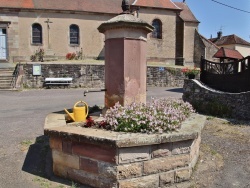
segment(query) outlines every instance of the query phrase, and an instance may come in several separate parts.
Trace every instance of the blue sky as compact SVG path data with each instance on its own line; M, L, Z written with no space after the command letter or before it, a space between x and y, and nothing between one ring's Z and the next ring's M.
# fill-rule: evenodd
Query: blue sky
M219 30L222 28L223 36L228 35L234 34L240 37L249 42L250 42L250 0L215 0L218 2L249 12L249 13L239 11L222 5L215 2L211 0L186 0L187 4L193 13L200 22L199 27L199 33L208 38L211 36L216 37ZM182 2L182 0L173 0L173 2Z

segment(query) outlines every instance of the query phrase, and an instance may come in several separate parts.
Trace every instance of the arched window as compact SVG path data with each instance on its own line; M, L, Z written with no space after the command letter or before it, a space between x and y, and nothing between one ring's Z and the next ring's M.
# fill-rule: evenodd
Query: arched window
M70 44L74 44L72 45L76 44L79 44L79 27L78 26L73 24L73 25L70 26Z
M32 43L35 44L42 44L42 26L40 24L36 23L32 25Z
M158 19L154 19L156 20L153 20L152 24L154 27L154 31L152 33L152 37L155 38L161 39L162 37L162 22Z

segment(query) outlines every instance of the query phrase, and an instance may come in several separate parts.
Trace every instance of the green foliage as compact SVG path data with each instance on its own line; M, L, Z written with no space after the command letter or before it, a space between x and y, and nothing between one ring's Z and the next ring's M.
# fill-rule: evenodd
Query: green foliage
M39 183L41 188L50 188L51 187L51 183L46 179L41 177L35 177L37 178L33 179L33 181Z
M31 55L30 59L33 63L34 62L38 61L43 62L44 54L45 54L44 49L38 49L38 51L37 49L33 55Z
M190 69L192 68L183 68L181 71L186 75L184 76L194 75L198 75L200 72L200 70L195 67L194 68Z
M200 113L202 113L213 116L220 117L231 117L232 113L232 112L231 108L221 103L215 99L206 102L195 100L194 99L191 103L196 111Z
M78 184L73 182L72 183L71 188L78 188Z
M175 68L168 68L168 70L167 68L168 72L172 74L172 75L176 75L177 71Z

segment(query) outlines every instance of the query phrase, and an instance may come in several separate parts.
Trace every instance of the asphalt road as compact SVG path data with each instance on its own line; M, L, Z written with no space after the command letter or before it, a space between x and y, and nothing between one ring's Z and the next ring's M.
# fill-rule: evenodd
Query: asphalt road
M39 143L30 145L31 141L39 140L39 138L43 138L43 126L46 115L52 112L60 111L66 108L72 108L75 102L79 100L84 100L91 106L104 104L104 92L97 92L87 93L87 97L83 97L83 89L44 89L42 90L30 90L18 92L8 91L0 91L0 160L0 188L25 188L48 187L65 187L52 184L51 181L57 181L64 184L61 180L47 180L42 178L44 172L39 172L39 164L45 162L45 156L41 155L43 148ZM154 97L171 97L182 98L182 88L165 88L148 88L147 95L147 99Z

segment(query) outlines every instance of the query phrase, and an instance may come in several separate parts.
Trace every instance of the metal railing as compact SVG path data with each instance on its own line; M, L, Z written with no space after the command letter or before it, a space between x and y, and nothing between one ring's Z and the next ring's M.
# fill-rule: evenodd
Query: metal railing
M13 73L13 76L11 84L12 88L16 88L16 83L19 75L20 69L20 62L18 63L17 64Z
M200 78L201 82L202 82L212 88L222 91L236 93L241 92L250 91L250 71L249 67L250 63L250 56L249 56L240 60L232 61L233 62L222 63L214 62L201 58L201 62L200 66L201 72Z

